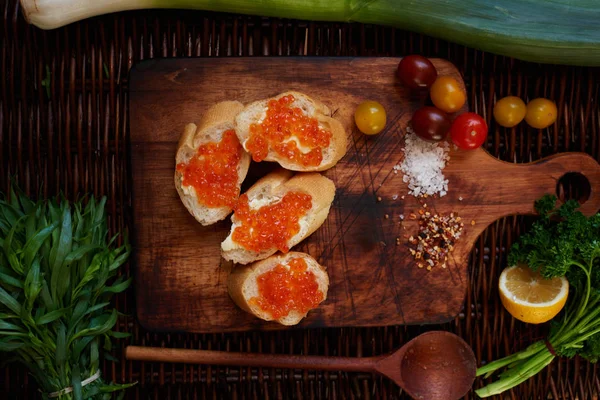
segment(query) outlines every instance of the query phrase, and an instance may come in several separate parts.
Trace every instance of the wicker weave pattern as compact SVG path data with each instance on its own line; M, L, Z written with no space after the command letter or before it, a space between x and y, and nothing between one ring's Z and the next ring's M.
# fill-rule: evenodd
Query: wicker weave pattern
M70 198L87 191L108 196L109 224L112 232L130 227L131 199L128 159L128 70L136 60L159 57L292 55L399 56L413 53L446 58L455 63L464 75L472 110L483 114L490 124L489 151L503 160L526 162L561 151L583 151L600 158L600 109L597 98L599 86L598 69L542 66L487 54L423 36L389 28L359 25L315 23L193 12L157 11L129 12L89 20L48 33L28 26L19 14L18 0L2 0L0 32L0 189L6 190L11 175L18 174L18 181L28 193L51 196L63 190ZM473 346L479 361L496 358L523 347L544 334L543 329L516 323L501 307L496 288L498 275L506 263L506 250L526 224L521 218L509 217L494 223L479 239L470 261L470 284L462 313L452 322L443 326L337 329L213 335L157 334L146 331L136 323L133 289L115 299L117 308L132 317L120 319L118 330L132 333L131 344L278 353L366 356L389 351L427 329L446 329L457 333ZM173 365L155 363L125 362L122 350L128 341L120 341L113 353L120 362L104 361L103 374L108 380L140 382L127 398L175 399L184 398L404 398L400 390L387 380L365 374ZM507 398L597 398L600 387L595 367L577 359L556 361L551 368L509 394ZM512 130L497 127L490 119L494 99L511 94L531 99L540 96L556 99L559 110L558 124L540 132L521 125ZM37 398L36 386L19 365L0 369L0 398Z

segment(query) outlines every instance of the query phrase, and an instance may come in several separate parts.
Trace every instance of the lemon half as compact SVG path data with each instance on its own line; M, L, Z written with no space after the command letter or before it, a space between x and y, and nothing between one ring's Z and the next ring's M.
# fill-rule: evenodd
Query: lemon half
M502 303L508 312L515 318L524 322L535 324L547 322L558 314L564 306L568 296L569 284L566 278L562 277L547 279L525 266L514 266L505 269L501 274L499 282L499 289Z

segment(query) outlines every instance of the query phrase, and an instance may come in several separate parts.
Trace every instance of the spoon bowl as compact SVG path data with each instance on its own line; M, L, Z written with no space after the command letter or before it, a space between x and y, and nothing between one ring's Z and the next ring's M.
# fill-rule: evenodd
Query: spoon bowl
M442 331L431 331L423 334L408 342L397 351L382 359L375 366L376 371L388 377L405 390L410 396L416 399L437 400L458 399L464 396L471 388L475 378L476 368L476 361L472 349L459 337L451 333Z

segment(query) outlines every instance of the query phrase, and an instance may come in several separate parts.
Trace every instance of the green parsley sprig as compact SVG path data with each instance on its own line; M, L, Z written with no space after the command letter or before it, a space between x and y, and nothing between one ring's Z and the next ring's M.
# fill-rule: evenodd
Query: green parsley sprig
M105 197L98 201L94 197L71 204L65 199L34 202L16 188L12 188L9 198L1 194L0 201L0 352L4 352L3 361L17 361L25 364L38 383L45 399L52 393L68 388L71 392L59 395L58 399L109 399L112 393L132 385L106 384L101 377L86 385L81 383L99 371L100 352L111 350L111 338L125 338L127 334L112 331L120 314L110 306L111 295L124 291L132 280L117 276L119 267L128 259L130 251L128 243L116 248L116 236L109 239L105 211Z
M500 369L507 367L499 376L498 380L475 391L481 397L486 397L501 393L516 386L537 374L553 361L556 356L571 357L578 355L592 362L597 362L600 355L600 214L587 217L578 211L579 204L573 200L568 201L558 208L555 207L557 200L555 196L546 195L535 203L535 207L540 216L528 233L520 237L517 243L512 246L508 259L509 265L526 264L546 278L560 277L565 276L570 284L570 293L565 308L552 322L548 340L538 341L524 350L483 366L477 370L477 376L483 375L487 378Z

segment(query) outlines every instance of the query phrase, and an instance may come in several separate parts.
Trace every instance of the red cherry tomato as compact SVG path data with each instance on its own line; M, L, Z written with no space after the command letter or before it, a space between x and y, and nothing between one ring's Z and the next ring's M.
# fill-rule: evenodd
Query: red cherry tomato
M433 84L437 77L437 71L435 67L428 58L417 55L409 55L401 60L398 66L397 73L398 78L403 82L403 84L412 89L427 89Z
M416 111L413 115L411 122L412 129L419 137L427 141L433 141L438 142L442 140L446 137L451 125L450 119L448 115L442 111L434 107L429 106L425 106Z
M488 130L486 122L480 115L471 112L467 112L458 116L453 123L450 129L450 133L452 140L459 148L467 150L472 150L480 147L485 141L487 136Z

